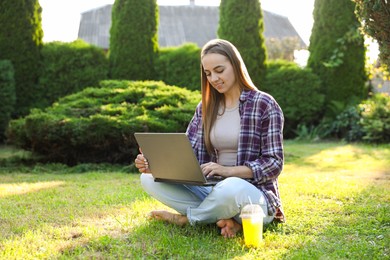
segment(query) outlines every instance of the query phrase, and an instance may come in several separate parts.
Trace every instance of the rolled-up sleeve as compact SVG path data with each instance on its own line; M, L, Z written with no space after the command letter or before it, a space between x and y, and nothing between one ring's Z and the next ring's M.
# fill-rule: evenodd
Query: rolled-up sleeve
M244 165L252 169L253 175L253 182L260 184L276 179L280 174L283 168L284 155L283 154L283 130L284 118L282 110L276 101L269 95L263 92L259 92L251 100L247 100L246 104L242 107L242 127L240 141L240 147L238 153L238 165Z
M252 169L254 177L254 182L261 183L276 179L282 171L284 158L283 151L283 127L284 119L283 114L280 108L276 103L272 102L262 113L260 121L260 151L258 154L256 159L251 161L245 161L244 165L245 165Z

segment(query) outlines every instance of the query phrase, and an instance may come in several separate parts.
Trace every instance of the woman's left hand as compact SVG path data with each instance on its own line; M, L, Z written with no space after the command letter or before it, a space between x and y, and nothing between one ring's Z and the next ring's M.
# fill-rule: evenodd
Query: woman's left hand
M225 177L225 178L230 176L230 169L231 167L222 166L222 165L212 162L208 162L208 163L203 164L200 166L202 170L204 176L207 177L218 176Z

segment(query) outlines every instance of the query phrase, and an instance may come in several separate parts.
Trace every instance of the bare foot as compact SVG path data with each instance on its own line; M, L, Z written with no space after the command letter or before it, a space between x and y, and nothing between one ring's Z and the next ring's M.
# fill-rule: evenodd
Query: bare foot
M242 226L233 219L221 219L217 223L216 222L217 226L221 228L221 235L225 237L226 238L230 238L235 237L236 233L242 229Z
M182 226L186 225L188 223L188 219L186 216L169 212L164 210L156 210L158 211L154 211L150 212L150 216L155 219L160 220L177 225Z

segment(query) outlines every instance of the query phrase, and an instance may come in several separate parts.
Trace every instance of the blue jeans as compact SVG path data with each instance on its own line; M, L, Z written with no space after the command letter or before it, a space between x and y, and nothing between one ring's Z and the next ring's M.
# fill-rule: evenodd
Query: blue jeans
M267 201L263 193L250 183L240 178L234 177L227 178L214 186L197 186L156 182L151 174L141 174L141 184L147 193L162 203L175 210L181 214L186 215L191 225L198 223L205 223L203 224L215 223L221 219L227 219L234 218L237 222L241 224L240 211L246 205L251 203L260 204L266 216L263 221L265 225L271 223L275 216L267 216Z

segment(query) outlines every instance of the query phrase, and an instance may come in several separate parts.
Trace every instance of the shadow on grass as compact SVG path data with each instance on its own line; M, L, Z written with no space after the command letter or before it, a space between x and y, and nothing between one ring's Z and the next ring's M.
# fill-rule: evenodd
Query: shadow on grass
M66 251L62 252L63 256L74 258L88 258L93 255L98 255L103 258L123 259L230 259L245 254L245 250L241 250L237 245L239 238L235 239L225 240L219 235L219 231L214 225L210 225L191 227L178 227L173 225L151 220L131 230L120 237L108 236L103 236L84 245L74 248L70 248Z

